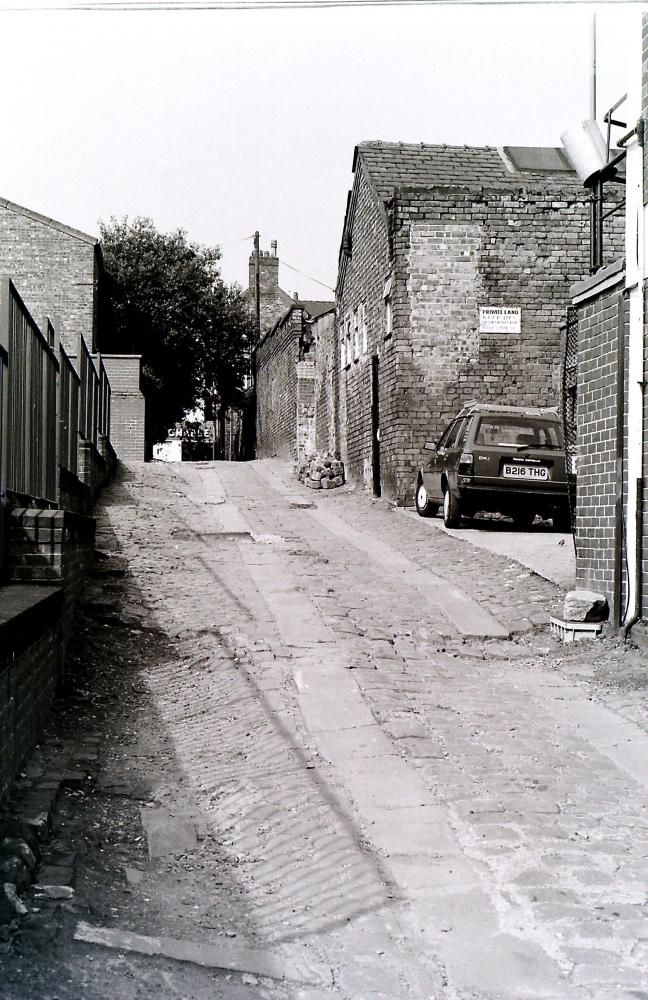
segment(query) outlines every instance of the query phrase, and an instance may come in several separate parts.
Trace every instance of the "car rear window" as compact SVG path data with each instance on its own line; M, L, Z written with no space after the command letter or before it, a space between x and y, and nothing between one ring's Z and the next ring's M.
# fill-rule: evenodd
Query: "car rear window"
M475 439L476 444L495 447L505 445L547 448L563 448L562 428L558 422L540 418L535 418L496 416L483 416L480 420Z

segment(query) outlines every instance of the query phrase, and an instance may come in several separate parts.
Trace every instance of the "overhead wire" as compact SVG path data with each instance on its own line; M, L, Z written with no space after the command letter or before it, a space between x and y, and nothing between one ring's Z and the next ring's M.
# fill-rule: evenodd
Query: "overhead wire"
M317 279L296 267L290 264L282 257L280 259L280 263L289 269L295 272L334 293L335 289L318 279Z
M230 0L156 0L78 0L69 3L17 4L10 6L0 6L0 13L59 12L151 12L238 11L319 10L353 8L372 8L456 6L562 5L566 0L267 0ZM641 5L646 0L567 0L570 5L598 6L619 3Z

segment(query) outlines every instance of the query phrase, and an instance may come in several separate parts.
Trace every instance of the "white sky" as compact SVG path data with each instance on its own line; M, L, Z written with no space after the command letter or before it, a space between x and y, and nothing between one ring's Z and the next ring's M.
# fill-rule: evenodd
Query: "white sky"
M7 7L36 0L0 0L0 195L96 235L98 219L148 214L162 231L182 227L198 242L223 245L222 276L246 284L251 240L230 244L259 230L263 249L276 237L281 258L333 287L355 143L369 139L480 145L560 145L560 134L578 119L588 117L591 7L577 3L374 8L333 10L132 12L8 11ZM641 9L635 4L597 4L599 116L625 91L626 33ZM324 289L282 266L280 285L305 297L333 297Z

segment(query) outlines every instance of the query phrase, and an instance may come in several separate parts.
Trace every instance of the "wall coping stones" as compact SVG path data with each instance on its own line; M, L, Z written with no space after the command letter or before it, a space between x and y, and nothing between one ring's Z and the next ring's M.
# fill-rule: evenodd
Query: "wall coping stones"
M11 526L28 533L38 529L53 530L57 528L62 528L66 531L65 541L94 541L96 523L94 518L66 509L48 509L15 507L10 512Z
M60 621L64 593L63 588L55 586L43 586L35 584L11 584L0 586L0 670L33 644L46 630Z
M596 297L621 282L625 275L625 259L620 259L584 279L573 286L570 291L574 305L578 305Z

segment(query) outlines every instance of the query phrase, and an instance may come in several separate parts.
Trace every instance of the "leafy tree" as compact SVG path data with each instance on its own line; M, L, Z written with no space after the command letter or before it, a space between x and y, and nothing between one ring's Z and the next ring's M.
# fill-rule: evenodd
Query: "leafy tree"
M158 232L151 219L138 217L131 222L126 218L100 224L101 241L113 310L112 331L100 345L103 350L141 354L147 411L147 443L163 440L169 427L204 399L217 400L220 407L234 405L241 401L245 376L249 363L249 344L253 328L251 318L239 287L226 285L221 279L219 268L220 251L189 241L183 230L167 234Z

